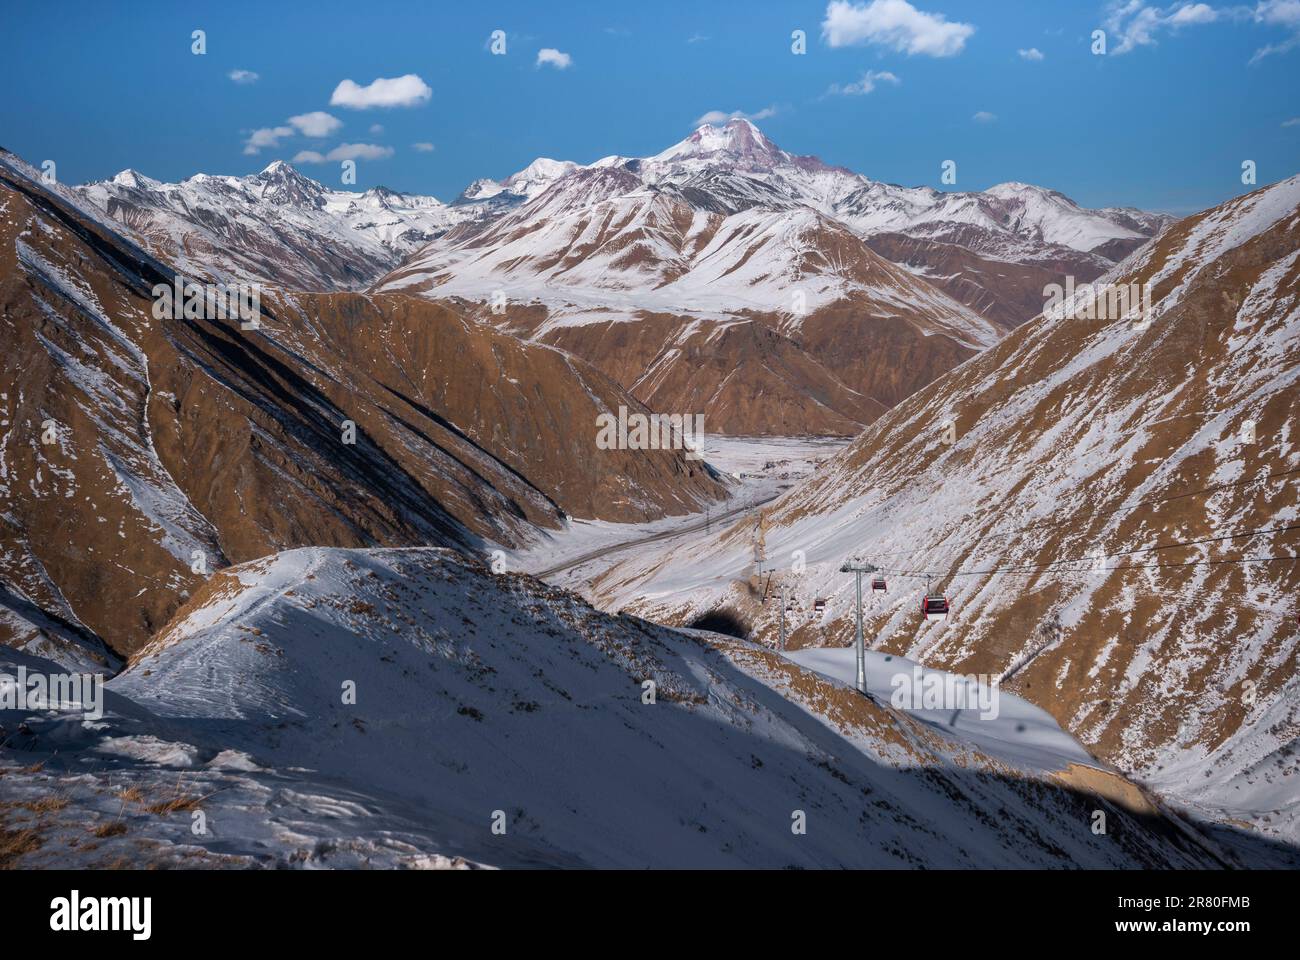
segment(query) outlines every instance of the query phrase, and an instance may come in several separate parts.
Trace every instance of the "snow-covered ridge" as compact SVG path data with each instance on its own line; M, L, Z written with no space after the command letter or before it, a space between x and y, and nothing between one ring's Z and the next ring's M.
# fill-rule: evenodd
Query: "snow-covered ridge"
M969 225L989 232L989 252L1001 251L1008 259L1018 259L1035 245L1060 246L1086 253L1111 242L1143 240L1170 221L1169 217L1119 209L1085 210L1057 191L1018 182L1001 183L981 192L939 191L929 187L908 188L876 181L809 156L795 156L779 148L749 120L734 119L721 126L704 124L685 139L655 155L638 159L606 157L586 167L541 159L503 182L527 181L532 189L527 199L571 171L617 165L636 172L645 183L683 190L729 179L733 190L757 197L746 181L759 183L769 195L766 202L808 206L848 225L865 236L886 230L927 236Z
M362 192L328 188L278 160L258 173L242 177L198 174L178 183L164 183L127 169L110 179L75 188L76 193L120 223L147 237L159 254L196 273L216 274L239 280L270 282L311 289L355 289L454 225L484 215L476 205L448 206L433 197L399 193L380 186Z
M107 842L134 863L165 862L277 866L902 867L1013 866L1176 867L1220 865L1212 847L1171 821L1137 789L1075 754L1042 761L996 759L942 729L915 721L748 643L598 613L576 598L525 577L493 576L445 550L309 550L283 552L227 571L215 578L108 689L107 713L93 731L55 715L26 715L30 736L16 737L0 761L9 793L26 796L35 759L69 797L78 822L125 821L129 843ZM214 830L195 836L189 815L151 816L143 804L177 794L197 797ZM1089 818L1101 795L1125 826L1125 844L1092 834ZM146 801L124 805L116 792L134 785ZM86 855L57 843L43 855Z

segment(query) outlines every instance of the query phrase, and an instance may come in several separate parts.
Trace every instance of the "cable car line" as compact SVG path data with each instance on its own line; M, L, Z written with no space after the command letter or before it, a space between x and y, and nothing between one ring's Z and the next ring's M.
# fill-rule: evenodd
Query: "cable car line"
M1258 529L1182 542L1176 542L1100 555L1052 561L1047 563L1025 564L990 569L942 572L938 571L909 571L882 569L881 575L934 579L959 576L978 575L1029 570L1046 569L1080 563L1095 563L1100 560L1192 546L1246 537L1300 530L1300 522L1279 527ZM1104 569L1121 569L1134 568L1137 564L1132 567L1117 567ZM1189 564L1170 564L1176 566L1194 565L1196 561Z

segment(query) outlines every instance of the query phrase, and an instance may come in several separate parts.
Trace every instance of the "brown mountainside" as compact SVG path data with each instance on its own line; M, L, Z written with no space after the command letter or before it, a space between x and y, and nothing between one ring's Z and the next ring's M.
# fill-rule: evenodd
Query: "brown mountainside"
M152 288L175 279L170 268L82 209L59 188L45 188L20 160L0 154L0 309L4 343L0 499L0 582L4 583L0 638L14 643L98 636L125 654L166 621L209 571L294 546L450 545L475 554L492 542L512 545L533 526L557 526L565 515L613 520L654 518L722 495L706 467L676 451L595 451L596 415L636 401L594 369L543 345L530 345L466 322L438 305L406 298L263 293L259 330L242 330L238 319L153 319ZM356 424L355 443L344 442L345 420Z

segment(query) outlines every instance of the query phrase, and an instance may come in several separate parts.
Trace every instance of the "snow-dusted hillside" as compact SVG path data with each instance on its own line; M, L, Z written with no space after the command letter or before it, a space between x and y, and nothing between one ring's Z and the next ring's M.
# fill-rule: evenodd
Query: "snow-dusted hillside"
M718 319L749 312L784 314L788 329L798 330L805 315L847 297L870 303L877 310L913 317L930 332L942 332L971 347L991 346L1001 334L995 327L923 281L874 254L841 224L809 208L778 210L754 208L729 215L696 210L676 196L643 186L626 169L604 167L567 174L527 205L478 230L462 230L425 249L375 286L381 291L488 300L498 291L513 301L550 303L549 321L533 333L540 336L556 325L579 324L615 314L632 317L640 311L682 313ZM796 293L802 306L794 309Z
M889 867L954 866L1159 867L1219 866L1231 858L1063 738L1027 732L1037 751L1000 749L996 759L952 729L911 719L748 643L600 614L571 596L525 577L488 575L446 550L300 550L269 557L219 574L110 687L109 715L96 724L31 714L2 762L6 791L17 800L54 788L73 801L77 817L55 810L40 826L45 843L21 864L109 862L303 866ZM1093 810L1108 814L1107 835L1092 833ZM196 811L204 815L206 833L192 832Z
M1113 271L1111 280L1151 285L1154 311L1147 329L1126 320L1088 320L1080 302L1061 319L1040 318L892 409L805 486L772 505L764 520L768 566L798 597L792 617L795 645L841 644L851 635L852 579L837 570L852 555L885 569L889 591L867 595L868 636L873 647L946 668L1005 676L1007 686L1046 709L1090 748L1167 793L1220 819L1244 822L1293 843L1300 838L1300 667L1297 451L1295 415L1300 399L1300 178L1293 177L1181 222ZM696 547L628 559L594 585L603 602L685 622L719 605L731 606L760 636L775 637L777 610L754 603L752 520ZM953 600L948 621L924 622L917 611L927 582Z

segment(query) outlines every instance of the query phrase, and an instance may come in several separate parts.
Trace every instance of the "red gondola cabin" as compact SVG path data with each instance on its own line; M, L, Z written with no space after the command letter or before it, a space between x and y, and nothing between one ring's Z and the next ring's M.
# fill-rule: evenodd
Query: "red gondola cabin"
M949 601L945 596L933 595L925 595L922 601L921 611L926 620L945 620L949 613Z

